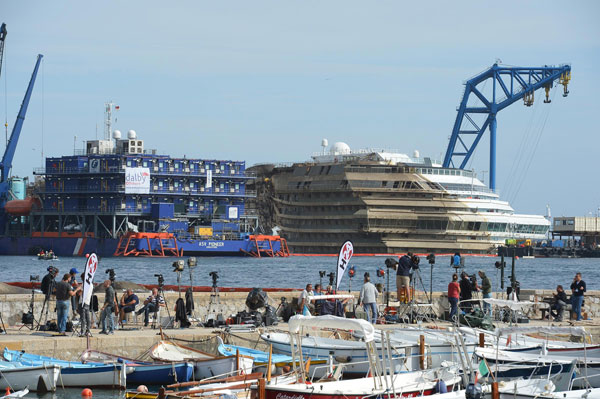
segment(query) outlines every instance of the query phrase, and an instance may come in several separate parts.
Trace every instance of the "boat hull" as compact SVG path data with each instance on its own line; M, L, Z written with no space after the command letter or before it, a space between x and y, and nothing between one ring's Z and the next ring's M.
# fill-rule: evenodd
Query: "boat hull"
M60 375L62 385L66 387L83 387L110 388L125 389L127 381L127 368L121 364L112 364L112 365L85 367L62 367Z
M60 371L59 365L49 365L47 366L30 366L11 368L2 368L2 378L0 378L0 389L4 390L9 387L14 390L23 390L27 388L32 391L43 392L55 392Z
M187 382L191 380L194 373L194 365L185 361L184 363L166 364L130 365L134 370L133 372L127 375L127 381L130 385L139 384L166 385L179 382Z

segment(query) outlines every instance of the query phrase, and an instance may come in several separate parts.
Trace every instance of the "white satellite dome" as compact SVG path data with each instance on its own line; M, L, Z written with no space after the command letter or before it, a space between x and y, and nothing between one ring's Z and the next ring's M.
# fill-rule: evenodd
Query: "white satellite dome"
M129 130L128 133L128 139L136 139L137 135L135 131L136 130Z
M323 138L321 142L321 146L323 147L327 147L328 145L328 140L325 138Z
M121 131L117 130L116 129L113 133L113 138L117 140L121 139L122 136Z
M352 153L350 148L346 143L342 142L336 142L331 146L330 151L330 155L341 155L348 154Z
M414 150L413 154L413 158L417 159L420 158L420 152L418 150Z

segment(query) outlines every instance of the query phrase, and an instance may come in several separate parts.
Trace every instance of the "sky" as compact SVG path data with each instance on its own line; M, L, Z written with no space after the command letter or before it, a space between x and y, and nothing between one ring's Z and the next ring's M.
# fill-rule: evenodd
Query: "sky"
M542 92L536 92L535 106L527 107L520 101L501 111L497 118L497 187L502 198L509 200L517 212L544 214L549 203L553 216L595 215L600 209L600 186L596 181L600 137L593 115L600 107L600 74L593 68L600 67L600 1L561 2L555 1L452 2L442 1L186 1L0 1L0 15L8 30L0 87L0 117L8 122L10 134L38 53L45 54L13 163L13 175L31 176L34 168L42 166L42 156L70 155L88 139L102 138L104 103L111 100L120 106L114 127L124 132L134 128L147 147L169 155L203 158L245 160L248 164L302 162L321 149L321 140L346 142L352 149L383 148L440 159L445 153L465 81L499 61L508 65L531 66L572 64L572 77L567 98L561 96L562 85L550 104L542 103ZM486 133L468 167L489 183L489 142Z

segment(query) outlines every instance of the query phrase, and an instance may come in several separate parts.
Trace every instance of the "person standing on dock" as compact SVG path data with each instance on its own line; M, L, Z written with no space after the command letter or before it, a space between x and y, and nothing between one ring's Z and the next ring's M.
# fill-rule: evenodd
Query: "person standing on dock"
M302 292L299 297L298 302L299 306L298 307L304 316L310 316L311 314L309 308L309 302L308 297L314 295L312 286L311 284L307 284L305 289Z
M467 312L471 311L472 307L472 302L470 302L472 298L472 294L473 288L472 283L470 277L464 270L461 274L461 279L459 283L460 293L461 309Z
M397 289L397 296L399 303L403 297L404 298L404 302L408 304L411 300L410 289L410 279L412 270L415 266L412 260L413 256L412 252L408 252L408 253L399 258L399 261L397 267L396 279Z
M66 327L71 299L81 288L74 289L70 283L70 274L65 274L60 282L56 286L55 295L56 293L57 322L59 335L66 336Z
M76 278L77 274L79 274L76 268L71 268L69 272L70 277L69 282L75 290L78 286L78 284ZM73 313L73 317L76 317L78 308L78 297L74 296L72 297L71 298L71 306Z
M454 322L454 319L457 314L458 310L458 304L461 290L460 286L458 282L458 276L455 272L452 276L452 281L448 285L448 290L447 292L449 304L450 302L451 309L449 317L452 322Z
M364 283L361 289L359 296L359 305L362 304L365 311L367 315L367 319L371 324L376 324L378 314L376 301L377 303L378 292L376 288L370 281L370 276L367 271L364 275Z
M100 320L102 327L100 334L114 334L114 325L115 301L115 292L110 280L104 280L103 286L105 289L105 298L101 313Z
M579 321L583 319L581 313L581 309L584 297L584 293L586 292L586 283L582 279L581 273L578 272L575 277L570 287L572 291L571 303L572 305L572 310L576 315L576 320Z
M484 299L491 298L491 290L492 286L489 278L483 270L479 270L478 274L481 279L481 291ZM483 300L483 310L486 315L491 314L491 305Z

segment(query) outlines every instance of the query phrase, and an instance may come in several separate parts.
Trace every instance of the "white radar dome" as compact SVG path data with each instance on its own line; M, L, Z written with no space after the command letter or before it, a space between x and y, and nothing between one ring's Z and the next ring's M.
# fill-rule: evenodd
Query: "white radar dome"
M352 153L350 148L346 143L342 142L336 142L331 146L330 151L330 155L339 155L348 154Z
M122 136L121 131L117 130L116 129L113 133L113 138L117 140L121 139Z
M327 147L328 145L328 140L324 138L323 140L322 138L321 146L323 147Z
M135 131L133 130L129 130L128 133L128 139L136 139L137 135Z
M417 159L420 158L420 152L418 150L414 150L413 154L413 158Z

